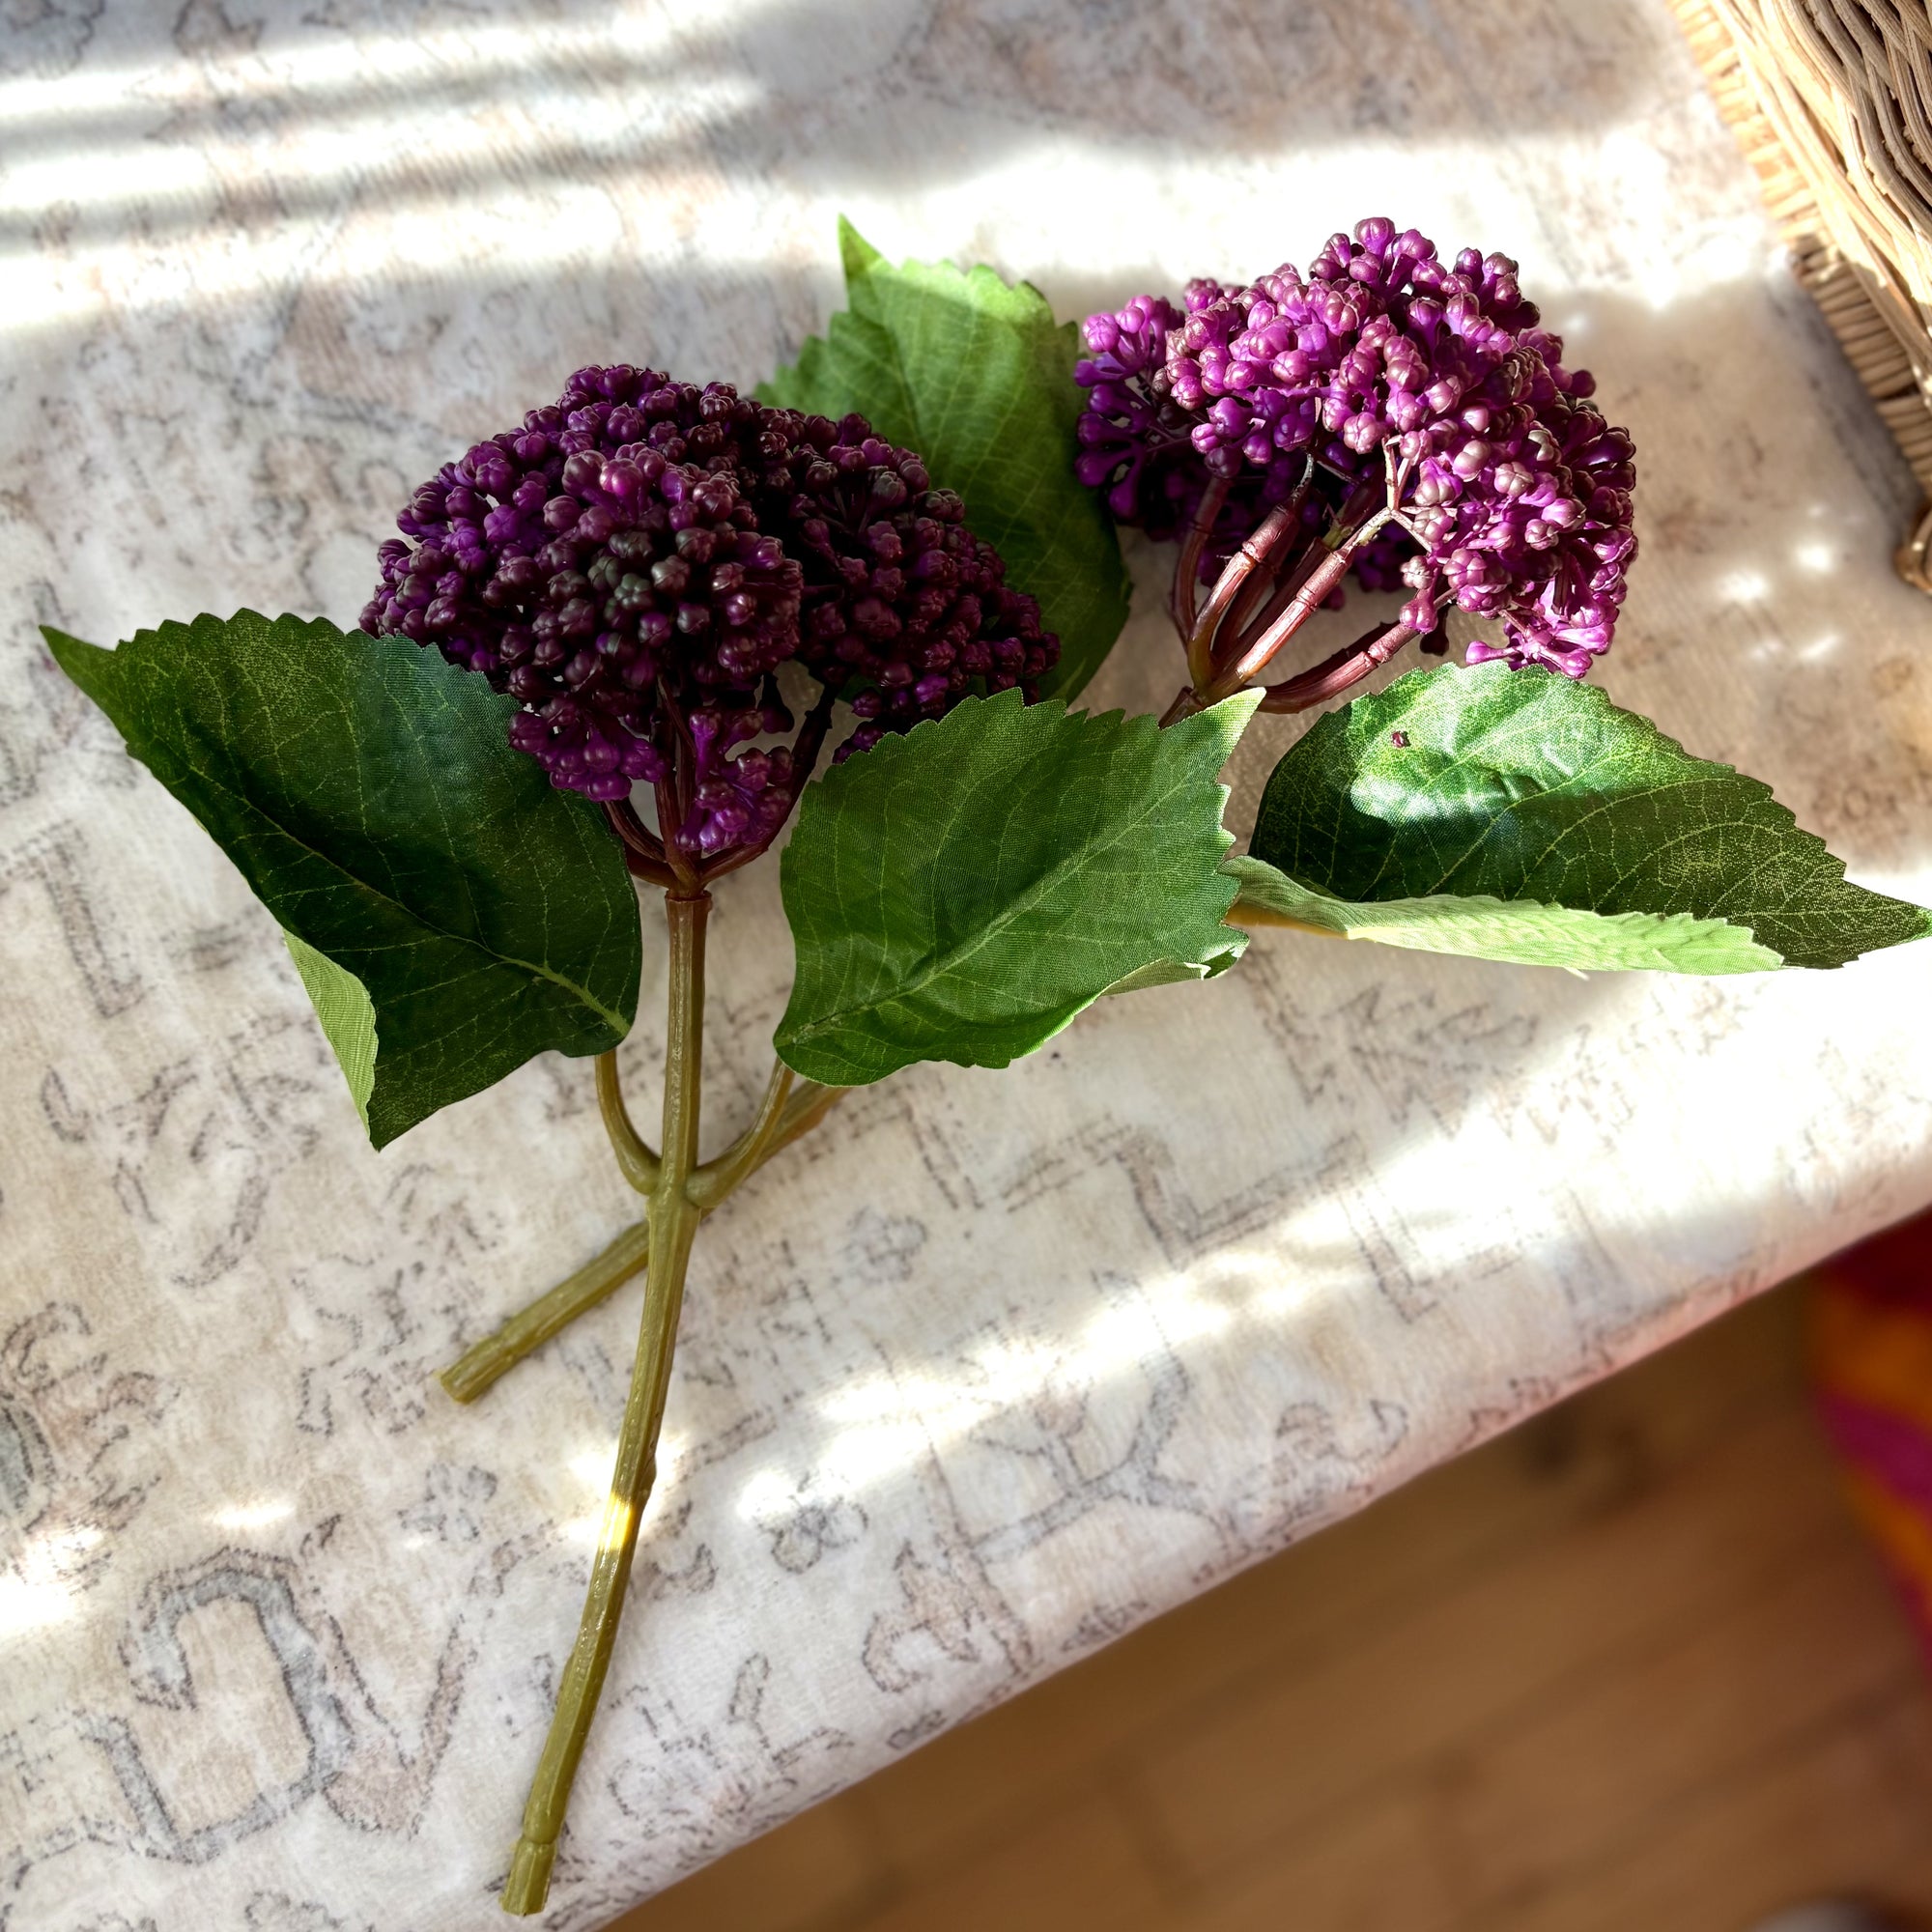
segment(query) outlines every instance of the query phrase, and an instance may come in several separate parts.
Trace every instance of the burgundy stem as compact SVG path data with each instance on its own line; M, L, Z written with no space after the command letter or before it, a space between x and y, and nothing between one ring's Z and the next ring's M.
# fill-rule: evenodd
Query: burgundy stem
M1213 677L1212 647L1223 618L1253 571L1267 564L1272 555L1299 522L1300 502L1293 497L1272 509L1226 563L1186 642L1189 673L1197 690L1205 689Z
M795 746L792 758L794 795L799 794L811 776L826 738L837 696L835 688L825 685L808 716Z
M1238 639L1254 620L1257 611L1284 597L1281 564L1278 558L1273 566L1251 576L1224 616L1214 639L1210 640L1210 657L1218 657L1222 638ZM1300 512L1312 482L1313 469L1312 463L1294 491L1283 505ZM1298 580L1307 566L1299 560L1291 575L1291 582Z
M700 868L683 848L679 837L688 822L693 803L696 746L685 718L668 692L661 691L661 703L672 728L673 755L671 770L653 784L658 817L667 863L674 877L668 890L673 896L686 899L696 896L702 890Z
M1310 571L1280 612L1251 643L1243 639L1243 649L1231 667L1214 679L1208 695L1216 698L1226 696L1250 682L1343 582L1358 549L1388 522L1389 512L1385 510L1365 522Z
M701 888L701 879L674 836L667 843L667 857L673 879L668 891L680 897L693 897ZM674 781L667 780L656 782L655 791L660 822L681 827L683 820ZM684 764L686 754L681 743L679 749L679 764Z
M1368 515L1372 507L1386 494L1383 480L1373 476L1364 476L1355 484L1333 520L1332 528L1351 530ZM1387 508L1392 511L1395 503L1391 499ZM1378 519L1378 523L1387 521L1384 516Z
M707 889L718 879L759 857L769 848L768 839L755 845L737 848L721 859L704 866L699 875L701 885Z
M1309 709L1338 695L1385 663L1419 634L1399 620L1384 629L1370 632L1324 662L1282 683L1267 687L1260 709L1270 713L1291 714Z
M628 797L606 804L606 811L614 829L625 843L644 856L664 862L666 855L662 842L656 834L644 825Z
M1197 622L1200 555L1224 506L1232 486L1232 478L1216 476L1209 480L1181 547L1174 580L1171 609L1183 645L1191 640Z
M627 799L604 804L607 819L624 846L627 866L632 874L662 888L668 888L676 882L661 842L642 823Z
M1158 727L1163 729L1188 716L1200 708L1199 700L1191 685L1183 685L1158 722Z
M1267 600L1258 612L1253 611L1250 600L1242 599L1243 609L1223 624L1227 647L1216 651L1216 665L1221 668L1239 659L1263 633L1279 619L1306 584L1311 575L1326 561L1330 554L1321 544L1312 545L1298 556L1294 568L1277 580Z

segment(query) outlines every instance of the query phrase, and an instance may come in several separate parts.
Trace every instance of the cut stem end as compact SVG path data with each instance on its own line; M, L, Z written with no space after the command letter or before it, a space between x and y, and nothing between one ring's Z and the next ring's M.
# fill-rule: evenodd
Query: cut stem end
M458 1403L473 1403L508 1371L582 1314L599 1304L646 1265L649 1238L647 1220L625 1231L595 1259L500 1325L439 1375L443 1387Z
M529 1916L540 1912L546 1903L556 1848L554 1841L539 1844L526 1836L519 1838L499 1900L503 1912L515 1916Z

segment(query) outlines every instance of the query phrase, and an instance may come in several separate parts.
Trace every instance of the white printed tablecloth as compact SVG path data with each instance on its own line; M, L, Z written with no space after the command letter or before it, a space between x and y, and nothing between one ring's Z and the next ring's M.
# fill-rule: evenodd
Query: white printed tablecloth
M355 619L388 519L416 480L598 359L754 382L837 306L835 214L893 253L981 259L1037 282L1065 316L1206 271L1258 272L1369 212L1510 253L1639 445L1642 559L1605 684L1693 748L1764 776L1869 884L1932 896L1932 610L1889 573L1909 483L1834 347L1776 260L1748 178L1659 0L1481 9L1439 0L624 4L624 0L20 0L0 10L0 1925L15 1932L441 1932L486 1927L578 1607L629 1360L636 1291L595 1314L470 1410L440 1395L435 1368L611 1236L633 1207L602 1146L587 1063L550 1058L373 1154L272 924L209 841L50 666L36 619L108 642L156 618L244 605ZM1838 973L1718 981L1569 977L1274 934L1224 980L1111 1002L1009 1074L925 1067L861 1094L706 1226L695 1264L665 1466L548 1921L576 1932L1102 1642L1932 1195L1932 949L1905 949ZM721 890L714 928L711 1130L735 1127L759 1088L791 957L769 867ZM1149 708L1178 681L1153 554L1135 550L1139 611L1094 698ZM641 1096L661 1055L662 956L651 955L629 1065ZM1237 814L1296 725L1264 719L1238 759Z

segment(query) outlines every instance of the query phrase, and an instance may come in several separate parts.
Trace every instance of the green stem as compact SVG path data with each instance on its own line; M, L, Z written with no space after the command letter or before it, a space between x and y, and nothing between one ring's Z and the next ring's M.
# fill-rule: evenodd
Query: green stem
M570 1791L608 1669L642 1517L655 1476L655 1459L692 1242L702 1211L691 1198L687 1185L696 1165L700 1091L704 941L708 895L666 895L669 944L669 1014L660 1172L650 1199L648 1277L642 1323L604 1518L579 1635L565 1668L555 1711L528 1799L500 1903L511 1914L531 1915L543 1907Z
M775 1062L761 1104L752 1123L732 1146L722 1154L702 1164L695 1174L690 1191L698 1206L707 1210L728 1196L747 1176L760 1165L782 1122L796 1075L781 1062Z
M795 1088L771 1137L762 1150L759 1165L769 1160L820 1124L835 1106L852 1089L803 1081Z
M440 1375L446 1391L460 1403L474 1402L514 1366L583 1314L602 1303L647 1264L648 1218L627 1230L591 1262L521 1310ZM688 1190L694 1202L708 1213L744 1179L819 1123L848 1090L794 1080L785 1069L778 1068L757 1118L731 1150L695 1172Z
M459 1403L471 1403L487 1391L506 1372L585 1312L603 1301L646 1264L649 1240L648 1218L625 1230L597 1257L502 1323L493 1334L473 1346L439 1376L447 1392Z
M615 1049L599 1056L596 1061L596 1091L603 1122L616 1161L627 1181L640 1194L648 1195L658 1183L660 1165L659 1157L640 1137L631 1120L622 1095Z

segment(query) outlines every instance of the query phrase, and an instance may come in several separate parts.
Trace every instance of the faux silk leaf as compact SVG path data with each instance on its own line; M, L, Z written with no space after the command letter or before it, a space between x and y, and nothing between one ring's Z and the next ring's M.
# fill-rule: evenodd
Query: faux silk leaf
M1037 598L1045 626L1062 639L1060 663L1043 682L1045 695L1070 698L1087 683L1113 645L1128 614L1128 584L1114 530L1098 497L1074 478L1075 428L1083 397L1071 375L1079 352L1074 325L1057 326L1045 298L1028 283L1009 284L984 266L963 272L949 264L889 264L841 217L839 235L849 306L756 393L766 402L836 417L859 410L887 440L921 452L934 480L963 497L971 528L1001 552L1009 584Z
M1228 925L1215 949L1197 960L1185 961L1171 959L1156 960L1105 988L1108 997L1172 984L1214 979L1235 966L1246 952L1248 933ZM1247 861L1224 860L1224 870ZM1239 906L1239 874L1235 874L1237 884L1236 910ZM1233 921L1233 908L1224 918Z
M1409 946L1582 968L1646 966L1703 973L1840 965L1865 952L1924 936L1932 926L1927 911L1846 882L1843 865L1755 780L1688 753L1646 720L1614 706L1601 690L1548 672L1492 665L1417 671L1320 720L1278 764L1264 792L1251 853L1284 877L1288 891L1244 876L1243 895L1310 925Z
M1703 975L1773 970L1783 963L1779 955L1755 943L1748 930L1720 920L1630 912L1609 914L1488 895L1441 895L1362 902L1343 900L1297 883L1265 862L1247 856L1225 860L1224 867L1237 881L1238 895L1227 918L1234 925L1289 924L1339 937L1506 962L1591 970L1657 969Z
M1012 693L967 702L835 768L808 791L781 867L782 894L797 951L796 984L775 1042L787 1065L824 1085L864 1085L923 1059L999 1067L1041 1045L1096 998L1162 962L1195 962L1194 973L1210 970L1239 946L1222 923L1236 888L1217 867L1228 845L1218 774L1259 698L1250 692L1160 732L1151 718L1069 714L1060 701L1027 706Z
M369 1124L368 1104L374 1089L379 1047L375 1009L367 988L356 976L285 928L283 938L342 1071L366 1130Z
M48 629L44 634L61 668L108 714L135 754L212 834L279 923L374 1142L379 1148L440 1108L487 1087L540 1051L599 1054L623 1038L634 1016L641 952L635 894L619 847L591 803L553 788L535 762L510 749L505 735L514 701L409 639L376 639L315 620L242 613L162 625L108 652Z

